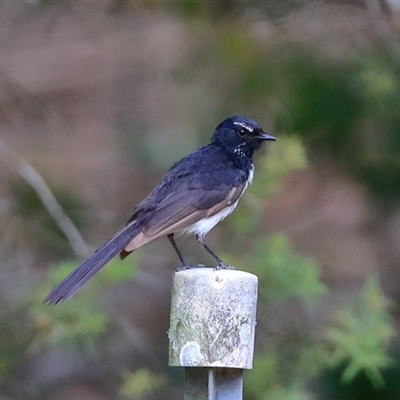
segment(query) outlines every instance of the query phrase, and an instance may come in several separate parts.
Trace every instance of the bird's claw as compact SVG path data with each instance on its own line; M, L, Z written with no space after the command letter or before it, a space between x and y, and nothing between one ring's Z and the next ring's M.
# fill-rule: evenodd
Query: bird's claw
M185 264L180 267L176 268L174 271L174 273L181 271L187 270L189 269L202 268L206 268L206 266L202 264L193 265Z
M236 268L230 265L226 265L225 263L221 262L217 264L218 265L214 267L214 271L223 270L223 269L228 270L235 270Z
M220 262L214 267L209 267L203 264L191 265L187 264L183 265L182 266L175 269L174 272L175 273L186 270L200 268L213 268L214 271L225 270L234 270L236 269L234 266L228 265L222 262Z

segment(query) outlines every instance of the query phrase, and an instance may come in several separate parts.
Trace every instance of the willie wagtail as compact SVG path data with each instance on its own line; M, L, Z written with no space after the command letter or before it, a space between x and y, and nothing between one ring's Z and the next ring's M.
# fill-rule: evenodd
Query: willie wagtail
M119 252L122 260L136 249L163 236L167 236L179 257L183 268L190 268L183 257L174 239L174 233L185 233L194 234L197 240L203 247L217 262L217 269L228 268L223 262L204 242L204 235L234 210L241 196L253 178L254 169L252 158L254 151L258 149L264 140L277 140L263 131L258 123L248 118L235 116L225 120L217 126L209 144L196 150L174 165L149 195L135 207L134 213L123 228L100 247L51 291L44 301L50 304L68 300L97 272Z

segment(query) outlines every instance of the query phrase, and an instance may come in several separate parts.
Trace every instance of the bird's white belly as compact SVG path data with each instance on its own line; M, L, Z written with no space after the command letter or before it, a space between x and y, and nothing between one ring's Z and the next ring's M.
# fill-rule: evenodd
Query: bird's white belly
M239 201L240 197L236 202L229 206L224 208L224 209L212 216L204 218L191 225L179 233L184 234L194 234L198 235L203 236L209 232L214 226L230 214L236 207ZM243 195L249 184L251 184L253 179L254 173L254 168L253 164L251 169L250 169L248 178L245 186L240 196Z
M238 203L237 200L235 203L225 208L214 215L213 216L204 218L193 224L185 229L182 233L187 234L194 234L198 235L203 236L209 232L214 226L230 214L234 210Z

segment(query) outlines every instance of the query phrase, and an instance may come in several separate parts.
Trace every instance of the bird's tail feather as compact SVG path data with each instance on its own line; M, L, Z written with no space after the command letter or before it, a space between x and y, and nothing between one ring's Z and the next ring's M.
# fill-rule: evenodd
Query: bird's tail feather
M80 288L120 251L139 233L140 229L135 221L127 225L101 246L87 259L74 270L50 292L44 300L45 303L52 304L65 301L72 297Z

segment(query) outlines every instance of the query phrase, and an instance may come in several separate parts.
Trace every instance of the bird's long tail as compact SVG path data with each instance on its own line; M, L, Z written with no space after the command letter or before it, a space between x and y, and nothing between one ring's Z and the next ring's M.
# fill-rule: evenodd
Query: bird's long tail
M45 303L52 304L65 301L72 297L80 288L120 251L139 233L140 229L135 221L133 221L122 229L95 251L92 255L76 268L50 292L44 300Z

